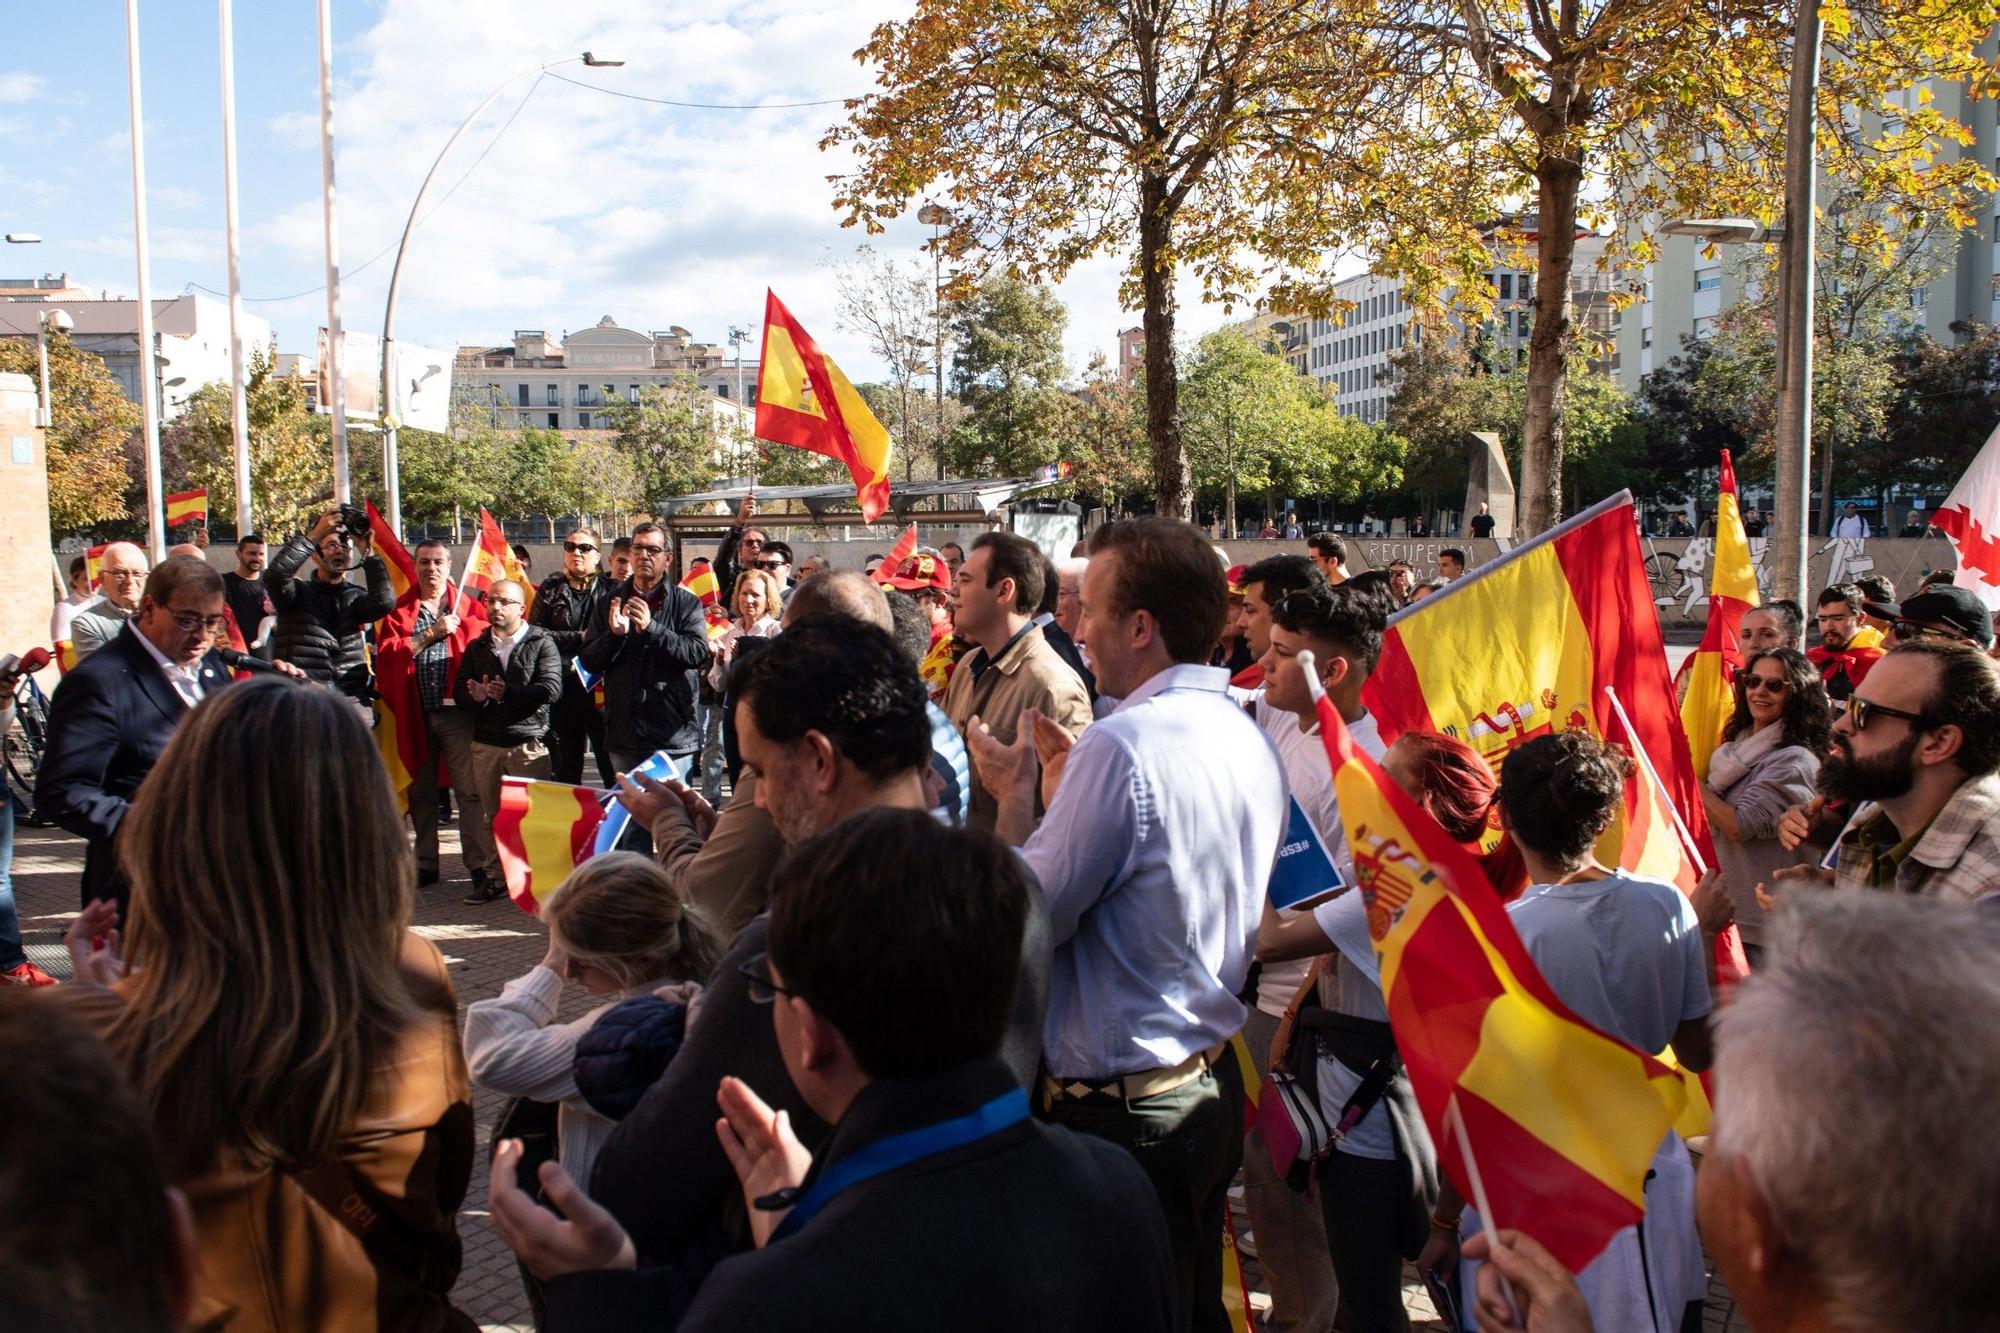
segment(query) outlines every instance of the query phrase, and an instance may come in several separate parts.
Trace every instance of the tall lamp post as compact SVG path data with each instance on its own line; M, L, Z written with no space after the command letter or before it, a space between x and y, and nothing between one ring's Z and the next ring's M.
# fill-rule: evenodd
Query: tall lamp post
M940 477L944 476L943 383L941 303L941 229L952 222L952 212L935 202L923 204L917 215L918 222L933 228L934 287L934 367L935 371L934 444Z
M51 328L60 333L68 333L74 326L74 320L63 310L56 309L40 312L37 317L37 347L39 371L39 404L37 424L45 431L52 427L52 409L47 347L47 334Z
M452 148L483 111L505 90L526 77L577 61L591 68L616 68L626 62L599 58L587 51L578 56L542 63L514 74L497 86L467 115L440 150L423 179L401 235L387 293L381 340L381 409L383 430L384 471L389 523L399 539L402 534L398 464L398 423L395 416L393 324L401 274L407 247L424 200L438 170Z

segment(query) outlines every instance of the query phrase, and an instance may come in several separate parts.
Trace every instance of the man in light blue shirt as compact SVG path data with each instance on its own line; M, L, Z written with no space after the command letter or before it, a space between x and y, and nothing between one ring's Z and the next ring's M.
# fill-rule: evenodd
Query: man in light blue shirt
M999 804L996 832L1021 849L1042 887L1056 946L1044 1047L1047 1071L1039 1106L1050 1120L1118 1142L1141 1163L1160 1197L1175 1255L1181 1329L1226 1329L1221 1290L1221 1226L1227 1186L1241 1160L1243 1095L1235 1060L1223 1058L1247 1011L1240 1001L1287 803L1281 768L1269 739L1226 697L1226 672L1203 665L1222 628L1227 606L1223 575L1205 538L1189 523L1144 517L1099 530L1084 579L1080 627L1103 693L1120 701L1076 740L1030 709L1013 745L1003 747L976 718L966 734L977 772ZM1046 817L1034 827L1037 755Z

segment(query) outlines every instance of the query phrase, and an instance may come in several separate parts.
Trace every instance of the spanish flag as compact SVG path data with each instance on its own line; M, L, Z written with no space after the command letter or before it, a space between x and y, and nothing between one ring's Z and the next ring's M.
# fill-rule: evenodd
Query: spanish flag
M64 639L54 643L54 654L60 675L65 675L79 663L79 658L72 640Z
M720 600L720 585L711 565L705 563L699 568L691 569L681 581L681 586L694 595L704 608L719 606Z
M166 526L170 528L196 521L206 526L208 510L206 489L196 489L164 496Z
M108 548L109 542L88 548L86 552L86 570L90 587L94 590L99 588L101 581L101 564L104 553Z
M873 577L879 583L885 586L898 571L905 560L916 553L919 542L917 525L913 522L900 537L883 562L877 568Z
M374 549L384 560L396 596L399 600L417 582L412 554L400 541L373 502L369 500L365 502Z
M1720 481L1705 633L1688 666L1688 687L1680 709L1681 724L1686 736L1696 777L1705 781L1710 759L1734 710L1732 682L1743 661L1738 636L1744 613L1759 605L1759 591L1754 566L1741 516L1731 454L1723 449L1720 459Z
M1631 494L1623 491L1391 617L1378 666L1362 694L1386 744L1406 730L1434 730L1466 740L1498 772L1509 751L1535 736L1578 727L1608 740L1642 744L1703 857L1713 856L1688 747L1677 717L1660 626L1639 550ZM1671 815L1649 782L1634 768L1622 818L1615 817L1596 850L1600 860L1639 874L1675 881L1691 893L1695 883ZM1628 739L1605 694L1614 687L1638 734Z
M834 362L826 356L773 293L767 289L767 313L758 379L754 430L758 438L827 455L845 464L853 480L864 521L873 522L888 508L890 437Z
M1618 1231L1642 1220L1646 1210L1644 1187L1654 1153L1682 1110L1687 1095L1679 1074L1665 1064L1592 1027L1569 1010L1540 974L1497 896L1471 857L1360 749L1309 671L1344 825L1380 966L1380 980L1395 1038L1443 1168L1463 1198L1476 1198L1466 1165L1467 1154L1479 1162L1496 1226L1520 1229L1540 1241L1573 1273L1590 1263Z
M601 790L507 775L503 778L499 809L492 822L495 845L512 900L525 911L537 914L539 907L580 863L595 853L597 828L606 815Z

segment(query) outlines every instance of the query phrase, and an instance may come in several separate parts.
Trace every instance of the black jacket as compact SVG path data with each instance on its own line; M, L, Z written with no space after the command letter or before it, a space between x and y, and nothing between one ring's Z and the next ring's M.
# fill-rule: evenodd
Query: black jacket
M590 630L607 623L608 609L614 582L606 575L593 576L585 588L579 590L571 586L563 574L557 573L542 581L537 589L530 623L548 632L559 651L565 669L579 653Z
M743 1078L772 1108L787 1110L800 1141L817 1153L829 1129L805 1104L786 1073L772 1026L770 1007L751 1003L740 968L765 949L769 915L760 915L738 933L704 989L698 1017L676 1057L601 1148L588 1193L616 1216L632 1238L643 1264L674 1262L697 1277L705 1262L749 1245L737 1179L714 1134L716 1086L725 1074ZM1014 1004L1000 1054L1018 1083L1031 1090L1039 1071L1053 944L1039 889L1030 895Z
M585 669L603 674L608 749L645 755L663 749L678 755L699 750L702 740L695 718L696 676L710 662L711 655L701 603L692 593L675 585L667 585L664 600L645 631L616 635L610 630L608 602L637 596L629 579L608 594L606 613L589 627L580 656Z
M115 838L137 789L153 767L189 709L140 640L130 621L110 643L63 676L51 700L46 747L37 776L35 810L61 827L88 840L82 886L82 903L95 898L116 899L123 914L129 890L116 864ZM201 659L199 668L204 694L231 685L233 677L213 650Z
M302 534L288 540L266 567L263 580L277 617L271 638L271 658L298 666L313 681L332 684L347 695L365 702L373 697L363 630L392 611L396 600L384 560L372 554L360 563L368 586L364 589L348 582L331 583L315 577L300 579L293 577L314 553L314 544Z
M563 674L560 655L551 635L531 625L525 627L503 670L490 626L467 645L462 655L453 692L458 708L473 711L475 742L508 748L547 736L551 707L561 695ZM467 689L469 680L503 676L506 684L503 700L474 702Z
M1094 702L1098 695L1094 674L1085 663L1075 641L1055 620L1051 619L1042 628L1045 640L1076 673L1086 688L1088 697Z
M837 1193L795 1233L722 1261L694 1291L684 1273L674 1267L576 1274L546 1287L551 1328L607 1333L677 1327L687 1333L814 1330L818 1333L944 1327L971 1333L1115 1333L1169 1329L1175 1321L1171 1252L1157 1196L1133 1156L1113 1143L1028 1118L972 1141L864 1179ZM1010 1070L990 1056L940 1076L882 1081L862 1090L816 1155L812 1177L890 1136L967 1114L1009 1089Z

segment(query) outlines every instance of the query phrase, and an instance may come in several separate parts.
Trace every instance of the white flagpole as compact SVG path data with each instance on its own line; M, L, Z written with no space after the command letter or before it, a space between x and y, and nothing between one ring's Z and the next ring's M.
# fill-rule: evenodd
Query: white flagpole
M1625 730L1627 738L1645 779L1652 787L1671 816L1685 853L1695 870L1698 879L1706 875L1708 869L1690 832L1639 738L1638 734L1612 686L1605 685L1604 692Z
M328 338L324 379L326 400L330 413L335 498L341 503L352 499L343 380L343 336L339 300L339 251L335 194L335 166L333 136L331 0L318 0L319 74L321 114L324 234L327 278Z
M158 376L151 297L138 16L138 0L126 0L129 102L136 261L138 355L136 361L141 406L147 499L148 546L155 565L165 557L165 525L159 437L160 413Z
M231 368L231 422L234 447L234 482L236 494L236 528L239 538L253 530L249 443L242 329L243 307L240 279L240 255L234 76L232 0L218 0L225 222L228 279Z
M467 594L467 585L473 565L481 548L476 538L468 552L463 573L458 583L452 614L455 616L460 614Z
M1497 1241L1498 1223L1492 1211L1482 1177L1476 1163L1454 1089L1448 1096L1446 1111L1447 1126L1456 1138L1472 1192L1474 1205L1478 1210L1486 1231ZM1510 1282L1496 1269L1515 1324L1521 1324L1519 1307Z

